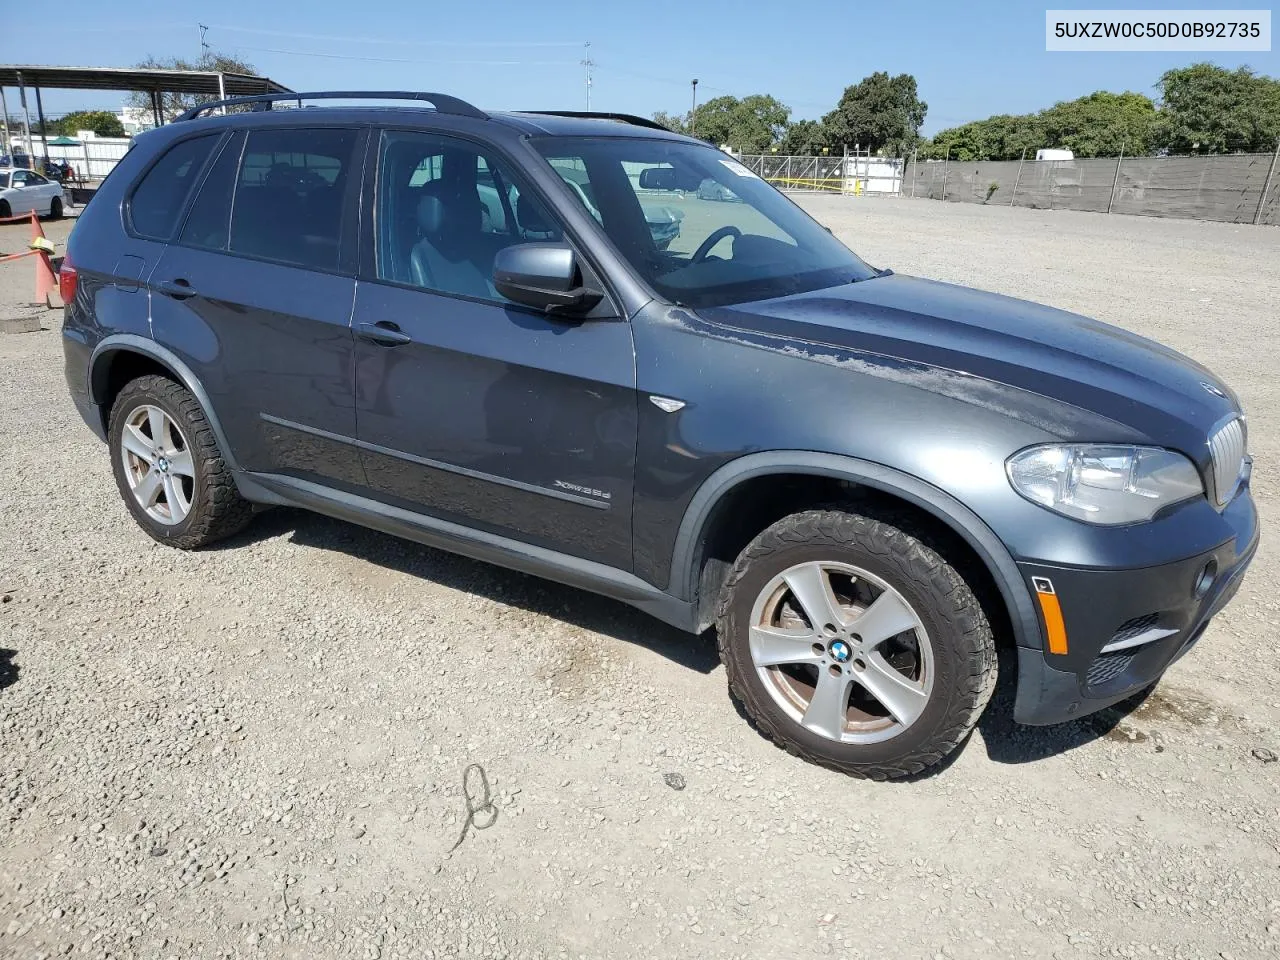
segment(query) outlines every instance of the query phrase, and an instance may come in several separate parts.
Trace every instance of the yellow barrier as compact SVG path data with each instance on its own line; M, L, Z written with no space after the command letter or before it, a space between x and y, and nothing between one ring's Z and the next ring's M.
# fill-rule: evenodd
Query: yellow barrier
M825 190L833 192L844 192L846 179L842 177L830 178L798 178L776 177L765 177L764 179L768 182L785 187L820 190Z

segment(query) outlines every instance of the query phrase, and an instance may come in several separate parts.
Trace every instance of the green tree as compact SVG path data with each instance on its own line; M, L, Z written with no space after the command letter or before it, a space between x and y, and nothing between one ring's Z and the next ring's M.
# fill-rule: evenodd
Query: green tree
M1233 152L1263 152L1273 150L1280 135L1280 80L1255 74L1248 66L1233 71L1208 63L1197 63L1185 68L1170 70L1163 75L1159 84L1163 100L1156 137L1159 146L1175 154L1189 153L1214 154Z
M662 111L652 114L652 119L656 122L672 132L684 134L688 132L687 121L687 116L679 116Z
M122 123L116 114L103 110L94 111L77 111L67 114L50 127L52 131L64 136L73 137L81 130L89 130L101 137L123 137L127 135Z
M1155 106L1151 99L1141 94L1129 92L1117 94L1100 90L1085 97L1060 103L1035 115L1042 146L1071 149L1076 157L1086 158L1118 156L1122 151L1129 155L1145 155L1152 150L1157 117Z
M209 52L196 62L177 57L160 59L151 56L136 66L142 69L208 71L258 76L256 69L250 64L224 54ZM215 95L197 95L167 92L161 96L162 113L167 123L182 113L200 104L218 99ZM136 92L129 95L128 103L132 107L150 112L151 108L150 95L144 92Z
M827 135L821 122L812 120L800 120L789 125L778 146L778 152L783 154L811 156L821 154L823 148L828 146Z
M790 109L772 96L756 94L741 99L731 96L718 97L698 106L692 123L687 131L715 145L727 145L747 154L765 152L780 140L787 126Z
M995 116L941 131L919 151L925 159L942 159L947 156L960 161L1018 159L1024 151L1033 158L1037 149L1045 147L1070 149L1080 158L1117 156L1122 150L1129 155L1142 155L1150 152L1155 144L1157 113L1151 99L1136 93L1114 93L1100 91L1072 101L1065 101L1034 114Z
M927 104L919 99L916 79L907 73L892 77L886 72L876 72L854 85L847 87L835 109L824 117L822 122L829 145L834 148L846 146L869 149L874 153L887 152L895 155L910 151L919 140L919 131L927 112Z

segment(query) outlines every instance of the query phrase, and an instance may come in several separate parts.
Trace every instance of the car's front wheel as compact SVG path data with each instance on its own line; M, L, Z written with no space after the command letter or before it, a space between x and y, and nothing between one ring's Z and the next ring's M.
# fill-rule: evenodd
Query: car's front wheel
M835 508L794 514L767 528L744 549L728 578L720 604L718 622L720 651L732 692L761 731L791 753L850 774L875 779L903 777L923 771L951 753L970 732L995 689L996 661L992 634L980 604L963 578L905 519L864 516Z
M49 215L50 220L59 220L63 215L63 204L61 198L53 197L50 204Z
M110 417L109 440L114 471L120 493L138 524L156 541L184 549L195 549L238 532L251 520L252 506L240 496L211 426L198 402L182 385L163 377L151 374L132 381L123 388L113 404Z

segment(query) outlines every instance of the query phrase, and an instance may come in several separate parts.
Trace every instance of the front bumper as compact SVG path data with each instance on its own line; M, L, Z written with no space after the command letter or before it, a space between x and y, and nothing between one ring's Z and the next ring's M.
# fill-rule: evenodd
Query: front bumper
M1210 620L1233 598L1257 549L1259 534L1257 512L1246 484L1222 513L1234 536L1214 550L1163 565L1138 569L1081 569L1030 563L1018 563L1034 596L1048 581L1060 608L1066 643L1065 653L1019 646L1019 673L1014 715L1017 722L1036 725L1053 724L1083 716L1119 701L1150 685L1201 638ZM1205 570L1213 569L1212 580L1206 584Z

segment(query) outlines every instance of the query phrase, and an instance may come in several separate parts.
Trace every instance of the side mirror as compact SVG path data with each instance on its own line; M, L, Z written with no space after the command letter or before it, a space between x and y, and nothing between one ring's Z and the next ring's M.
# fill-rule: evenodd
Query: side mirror
M575 252L563 243L527 243L509 246L500 250L495 258L493 281L499 294L514 302L551 312L581 313L587 311L602 299L603 293L582 286Z

